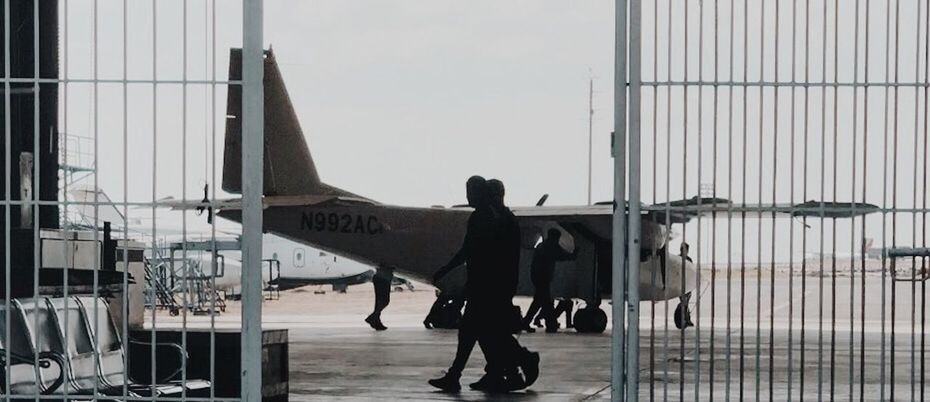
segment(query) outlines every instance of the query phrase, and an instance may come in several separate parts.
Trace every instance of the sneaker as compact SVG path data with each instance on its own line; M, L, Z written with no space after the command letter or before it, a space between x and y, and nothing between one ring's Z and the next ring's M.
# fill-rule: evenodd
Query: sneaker
M524 389L528 386L523 377L518 372L513 374L507 375L502 379L491 385L489 392L498 393L507 393Z
M488 391L497 383L501 381L499 379L495 379L489 375L485 374L476 382L469 384L469 387L474 390L481 391Z
M532 385L537 379L539 375L539 369L540 357L538 352L530 352L528 349L524 348L524 354L520 363L520 367L525 377L525 384L524 388Z
M424 319L423 324L426 329L431 329L433 328L430 322Z
M377 331L383 331L387 329L380 320L372 315L368 315L370 316L366 317L365 322L369 324L371 327Z
M460 375L448 372L442 377L428 380L428 383L432 386L441 390L445 392L458 392L461 390L461 386L459 382Z
M524 331L528 333L535 333L536 331L535 329L528 325L521 329Z

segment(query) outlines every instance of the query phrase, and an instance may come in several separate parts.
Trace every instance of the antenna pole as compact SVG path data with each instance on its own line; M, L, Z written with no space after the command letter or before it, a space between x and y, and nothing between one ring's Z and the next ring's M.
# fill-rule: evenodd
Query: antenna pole
M589 101L588 136L588 170L587 193L587 201L588 205L592 205L592 155L593 133L593 117L594 113L593 104L593 78L589 77Z

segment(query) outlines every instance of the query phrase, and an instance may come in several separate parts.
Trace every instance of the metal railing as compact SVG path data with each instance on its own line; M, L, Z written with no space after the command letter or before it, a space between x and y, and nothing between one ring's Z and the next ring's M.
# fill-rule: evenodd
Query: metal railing
M198 198L202 185L216 183L217 137L227 116L218 106L227 87L243 87L243 169L261 172L262 107L262 0L155 2L87 2L23 0L2 4L3 22L2 125L4 132L2 219L3 315L0 325L1 398L72 400L261 400L261 280L243 280L242 338L241 389L233 396L216 394L217 345L214 317L189 318L190 306L213 311L223 305L200 271L185 263L178 291L164 284L156 266L146 263L137 228L129 229L129 216L142 221L151 250L157 250L159 233L175 222L182 242L192 234L188 211L168 211L158 203L162 197ZM243 175L244 258L261 266L260 218L261 177ZM161 339L167 332L178 333L179 366L173 392L160 383L168 354ZM187 361L190 331L208 333L209 361ZM225 54L243 46L244 75L242 80L225 80ZM68 201L67 194L78 185L99 191L104 185L112 191L113 200ZM154 308L145 310L144 282L153 283L149 296L154 304L167 306L177 317ZM74 205L93 209L92 219L74 225ZM116 383L118 377L128 378L132 362L144 361L143 377ZM115 209L127 221L118 224L100 213L102 208ZM40 350L56 343L60 346L90 345L91 350ZM193 366L206 374L196 391L189 373ZM41 380L57 364L61 381L50 383ZM16 309L25 314L20 328L11 317ZM212 202L223 195L213 190L206 197ZM33 387L21 383L33 371ZM210 225L210 239L216 241L216 225ZM54 248L41 246L54 240Z
M617 2L617 116L615 120L616 195L633 205L654 204L641 219L639 209L618 210L614 224L628 227L627 239L615 230L614 283L626 287L626 294L615 295L614 320L620 333L615 335L613 369L614 400L924 400L926 396L926 257L917 254L895 255L897 251L926 249L928 144L930 94L930 4L920 1L887 2L815 0L744 2L726 0L695 2L630 0ZM665 243L690 243L696 283L688 302L695 327L680 329L673 326L675 301L639 300L638 286L657 286L657 276L639 278L640 259L635 257L641 229L648 219L681 231L682 237ZM700 195L711 198L705 205L684 205L667 202ZM885 252L870 253L868 239L874 239ZM629 241L630 256L616 256Z

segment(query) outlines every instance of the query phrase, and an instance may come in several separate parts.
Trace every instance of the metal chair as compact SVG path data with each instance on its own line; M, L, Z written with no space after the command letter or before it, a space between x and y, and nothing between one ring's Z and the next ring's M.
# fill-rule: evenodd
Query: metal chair
M124 358L126 352L119 333L110 314L109 305L104 299L88 297L75 297L74 301L82 306L89 338L94 344L99 357L98 374L101 383L112 388L121 388L125 386L134 392L142 394L149 394L153 392L161 396L175 395L180 396L185 389L188 397L208 396L211 385L210 381L189 379L183 382L178 378L183 366L180 364L166 375L156 378L156 384L148 384L152 377L146 378L134 379L129 376ZM155 343L157 354L174 354L178 362L187 361L189 355L179 346L173 343ZM147 348L151 347L150 343L131 341L131 343Z
M0 390L11 395L47 395L53 393L64 383L64 359L61 354L48 350L42 350L37 354L30 339L24 316L18 302L14 300L7 304L0 305ZM6 339L7 307L9 307L9 329L10 339ZM9 367L10 383L6 385L6 367ZM8 353L10 361L6 362Z
M88 394L93 393L96 384L95 361L95 353L92 344L79 334L87 331L85 323L81 316L80 306L72 301L67 309L63 307L59 310L52 306L47 298L39 298L37 303L35 299L20 299L15 301L23 313L25 325L31 337L41 340L36 349L41 351L48 350L64 356L64 363L65 378L64 385L56 393L73 395ZM67 332L63 327L66 322L68 326Z

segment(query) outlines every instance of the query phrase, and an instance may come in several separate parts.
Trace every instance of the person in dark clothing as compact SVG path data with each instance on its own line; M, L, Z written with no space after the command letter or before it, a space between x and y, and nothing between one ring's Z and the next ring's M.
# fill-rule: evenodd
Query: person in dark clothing
M499 262L513 260L512 253L506 258L501 257L504 247L499 244L502 238L514 236L503 235L507 220L501 218L503 210L492 208L488 198L488 183L480 176L474 176L466 183L469 205L476 209L469 217L463 245L450 262L439 269L434 276L434 282L438 282L446 273L465 262L467 276L465 288L466 307L459 327L458 346L453 364L443 377L429 380L429 384L442 390L455 392L460 389L459 379L475 344L478 340L488 361L488 374L476 383L471 384L471 388L492 391L509 391L525 387L524 378L513 368L517 365L507 363L514 354L509 352L513 345L507 343L502 334L510 337L506 320L511 309L501 309L506 294L515 292L515 281L511 280L511 275L502 275L499 268L504 265ZM524 371L538 376L538 354L535 368L528 364ZM511 299L506 299L507 306L512 307ZM522 361L531 362L531 357L524 357ZM519 228L516 235L519 248Z
M477 389L507 388L517 385L510 378L519 378L518 367L522 369L525 383L519 389L532 385L538 377L539 354L522 347L512 334L519 321L519 314L512 301L518 287L521 235L519 225L513 213L504 203L505 188L501 181L493 179L488 181L489 203L498 218L496 237L494 243L496 260L495 269L498 275L497 286L491 288L489 294L493 305L494 325L488 326L489 332L479 339L488 361L487 375L471 387Z
M378 331L386 330L388 328L381 322L381 312L386 308L390 301L390 296L391 286L393 279L393 269L386 267L379 267L372 279L375 295L375 301L374 310L365 320L372 328Z
M531 279L535 289L534 298L523 321L523 329L528 332L536 332L530 326L534 316L541 309L541 314L546 323L546 332L557 332L558 326L553 308L554 301L550 289L556 262L575 259L576 253L569 253L563 250L559 243L562 233L558 229L552 228L547 231L546 238L536 247L531 264Z
M505 188L502 182L496 179L492 179L487 181L487 185L490 207L498 218L496 236L494 243L496 256L499 260L497 268L501 276L497 282L501 287L496 290L498 296L512 306L512 299L516 294L519 278L519 267L521 234L519 225L514 214L504 203Z
M457 392L461 387L459 381L462 372L479 337L483 331L489 309L487 301L482 297L487 286L492 283L491 270L493 232L496 218L487 201L487 181L479 176L471 176L466 183L466 192L469 206L474 208L468 219L464 241L460 249L447 264L443 266L434 274L433 281L437 284L449 271L465 263L467 276L465 287L466 307L458 330L458 343L455 358L449 369L443 377L429 380L429 384L444 391Z

